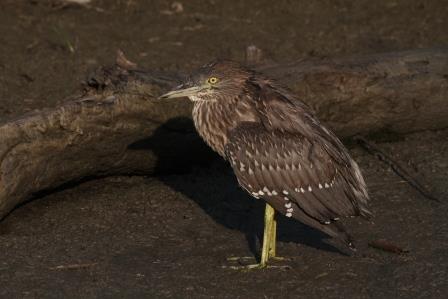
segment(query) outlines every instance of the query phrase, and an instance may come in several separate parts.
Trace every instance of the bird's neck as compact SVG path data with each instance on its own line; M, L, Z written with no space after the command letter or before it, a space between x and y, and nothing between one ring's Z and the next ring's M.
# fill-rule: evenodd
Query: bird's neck
M199 134L211 148L225 158L225 147L229 139L229 135L233 129L241 123L246 122L260 122L260 118L256 108L255 108L253 99L255 97L247 88L239 90L240 92L220 98L204 100L196 99L191 99L194 103L193 111L192 113L195 126Z
M211 148L223 157L225 157L225 145L228 140L228 132L236 126L234 115L235 112L230 105L224 104L217 101L194 101L192 115L195 126L199 134Z

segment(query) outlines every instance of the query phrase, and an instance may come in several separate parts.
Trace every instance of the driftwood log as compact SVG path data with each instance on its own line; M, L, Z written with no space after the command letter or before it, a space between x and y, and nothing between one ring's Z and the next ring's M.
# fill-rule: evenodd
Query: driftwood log
M209 153L195 133L189 121L191 107L189 101L175 100L163 102L157 100L157 96L179 83L178 75L137 70L135 65L122 60L117 65L100 69L88 78L84 92L61 106L28 114L0 125L0 219L6 215L16 206L31 198L38 192L88 177L124 174L152 174L158 171L181 168L180 162ZM325 122L341 137L363 134L384 130L400 133L448 127L448 49L427 49L366 56L357 56L335 59L312 59L281 65L261 66L259 70L277 79L289 87L315 110L319 118ZM175 165L160 165L160 161L176 160Z

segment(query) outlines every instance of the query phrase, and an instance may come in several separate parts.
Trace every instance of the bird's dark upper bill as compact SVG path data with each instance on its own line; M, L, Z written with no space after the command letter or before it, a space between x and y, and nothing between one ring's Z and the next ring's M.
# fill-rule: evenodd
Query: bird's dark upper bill
M164 99L175 98L192 96L197 94L202 88L202 87L195 86L193 87L185 88L181 89L177 89L167 93L160 96L159 99Z

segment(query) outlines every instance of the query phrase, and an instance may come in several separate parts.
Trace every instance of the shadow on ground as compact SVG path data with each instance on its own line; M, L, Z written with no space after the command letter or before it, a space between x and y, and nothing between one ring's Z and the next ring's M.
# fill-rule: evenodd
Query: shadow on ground
M193 122L187 118L173 118L158 128L151 137L137 141L129 146L130 149L141 150L150 150L157 154L158 159L155 171L156 176L169 187L181 193L193 201L218 223L230 229L238 230L245 234L251 252L258 258L262 241L264 206L264 202L253 198L240 188L231 168L226 161L207 146L195 131ZM325 242L328 237L319 231L293 220L277 214L278 224L278 240L284 242L291 242L306 245L317 249L348 254L347 250L341 250ZM193 178L199 172L207 171L210 175L199 182L193 184L189 181L169 180L168 174L191 174ZM180 138L176 140L167 140L166 130L192 134L186 138L190 143L186 144L184 139ZM197 192L201 185L212 185L220 193ZM177 149L167 156L165 150L168 145ZM227 194L224 198L217 194Z

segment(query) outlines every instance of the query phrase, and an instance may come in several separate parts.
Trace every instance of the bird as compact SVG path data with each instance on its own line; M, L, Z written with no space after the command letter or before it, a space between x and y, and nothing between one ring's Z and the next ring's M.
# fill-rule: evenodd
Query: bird
M277 230L276 213L292 218L342 242L355 251L351 236L340 222L340 218L359 216L369 219L373 216L368 207L369 197L365 181L358 165L351 157L347 149L334 133L319 121L307 105L279 82L261 73L236 62L228 60L217 60L201 67L192 73L178 86L169 92L162 95L158 99L187 98L193 102L192 116L196 130L206 143L230 164L240 186L253 197L265 202L263 243L259 262L247 268L265 268L271 258L276 258L276 234Z

